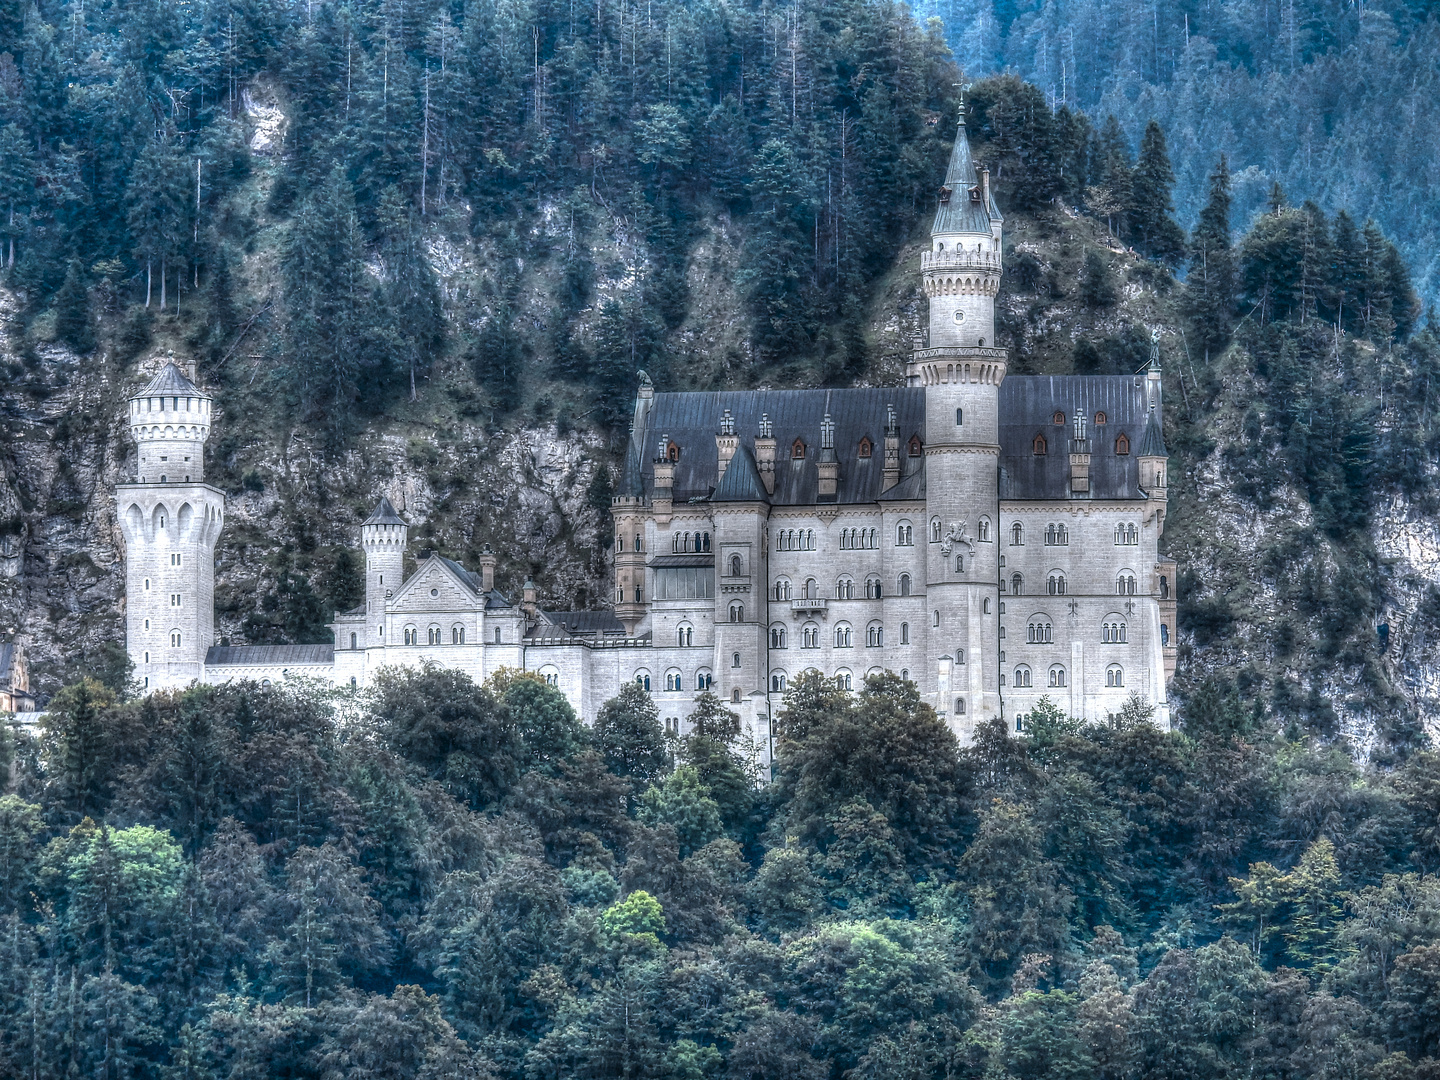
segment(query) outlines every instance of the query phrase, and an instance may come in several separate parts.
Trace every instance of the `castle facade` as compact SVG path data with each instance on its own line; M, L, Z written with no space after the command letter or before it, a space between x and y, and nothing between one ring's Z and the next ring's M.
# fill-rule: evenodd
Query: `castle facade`
M624 682L636 681L654 695L668 729L682 733L697 694L709 690L728 702L763 747L790 680L813 669L856 689L869 674L889 670L910 679L964 742L978 721L999 716L1016 732L1041 696L1080 718L1103 720L1135 693L1169 726L1167 683L1174 671L1175 565L1160 554L1168 493L1159 365L1133 376L1007 377L1007 352L995 345L995 299L1002 273L1002 219L985 172L975 168L961 123L920 270L929 304L929 334L916 342L904 388L658 393L642 375L627 454L614 502L614 609L582 612L542 610L528 581L516 600L496 587L494 555L482 553L477 573L430 551L419 551L407 576L408 525L386 499L360 527L366 574L364 606L335 615L331 645L216 646L213 631L213 553L225 518L223 493L203 482L203 446L209 430L210 398L171 364L130 400L131 428L139 447L136 480L116 491L126 545L128 645L138 679L148 688L305 675L359 688L386 666L433 662L483 679L503 666L540 671L588 721Z

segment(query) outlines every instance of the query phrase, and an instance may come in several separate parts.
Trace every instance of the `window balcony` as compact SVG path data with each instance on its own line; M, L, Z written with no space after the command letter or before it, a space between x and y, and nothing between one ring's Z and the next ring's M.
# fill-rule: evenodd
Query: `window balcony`
M797 614L804 612L825 612L827 605L827 598L816 598L794 597L791 602L793 611Z

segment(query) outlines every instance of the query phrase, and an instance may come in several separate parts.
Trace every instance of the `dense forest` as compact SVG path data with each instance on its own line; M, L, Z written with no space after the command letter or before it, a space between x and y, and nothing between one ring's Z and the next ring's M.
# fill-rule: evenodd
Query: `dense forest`
M973 77L1010 69L1040 88L1051 102L1102 116L1113 112L1132 135L1151 119L1159 119L1177 150L1177 203L1182 223L1191 226L1204 202L1209 161L1224 151L1236 172L1238 220L1244 225L1265 207L1270 185L1275 181L1329 209L1375 218L1399 243L1430 303L1440 287L1437 236L1440 222L1426 182L1440 165L1426 119L1439 88L1440 22L1432 5L1421 0L1327 3L1310 0L1162 0L1147 3L1086 0L1062 4L1001 0L974 5L945 0L919 0L916 13L940 16L959 63Z
M0 808L0 1074L38 1078L703 1078L876 1080L1254 1077L1412 1080L1440 1070L1439 756L1420 751L1384 770L1361 770L1343 750L1275 733L1235 694L1192 699L1183 734L1157 731L1137 702L1108 726L1081 726L1043 707L1023 740L992 724L964 751L908 682L876 676L854 695L815 675L796 682L785 701L774 782L759 789L736 717L707 695L689 737L667 739L648 694L629 686L587 727L543 680L510 672L479 688L460 675L431 671L397 675L357 700L249 683L123 702L92 680L58 694L41 730L13 745L15 779Z

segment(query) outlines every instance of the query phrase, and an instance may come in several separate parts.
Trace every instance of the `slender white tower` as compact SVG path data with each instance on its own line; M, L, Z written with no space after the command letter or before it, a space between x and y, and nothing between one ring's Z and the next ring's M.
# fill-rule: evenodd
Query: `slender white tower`
M998 391L1006 372L1007 352L995 346L995 300L1001 276L1001 215L991 195L988 171L977 173L971 155L962 114L933 226L931 248L920 258L924 287L929 303L929 340L915 351L906 371L909 385L925 387L927 528L933 540L937 525L943 542L928 543L927 592L930 655L937 658L935 706L964 741L978 720L999 714L998 559Z
M125 539L127 648L134 665L134 676L146 690L185 686L202 678L206 653L214 643L214 550L223 525L224 493L204 482L203 454L211 419L212 399L173 363L167 363L156 377L129 399L129 425L138 449L134 483L117 485L117 515Z
M361 539L366 558L366 613L367 621L364 647L368 649L385 649L386 600L402 585L404 561L409 528L387 498L383 496L376 508L361 525Z

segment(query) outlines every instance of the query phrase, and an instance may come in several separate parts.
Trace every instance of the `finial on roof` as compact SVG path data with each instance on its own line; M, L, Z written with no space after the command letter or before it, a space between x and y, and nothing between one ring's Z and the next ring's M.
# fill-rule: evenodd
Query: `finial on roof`
M663 461L668 459L669 444L670 438L667 432L660 437L655 461Z
M640 387L648 387L653 386L652 380L645 369L638 369L637 372Z
M890 436L898 436L898 421L893 403L887 405L887 415L885 433Z
M1151 346L1148 366L1150 370L1160 371L1160 359L1159 332L1158 328L1153 328L1151 334Z

